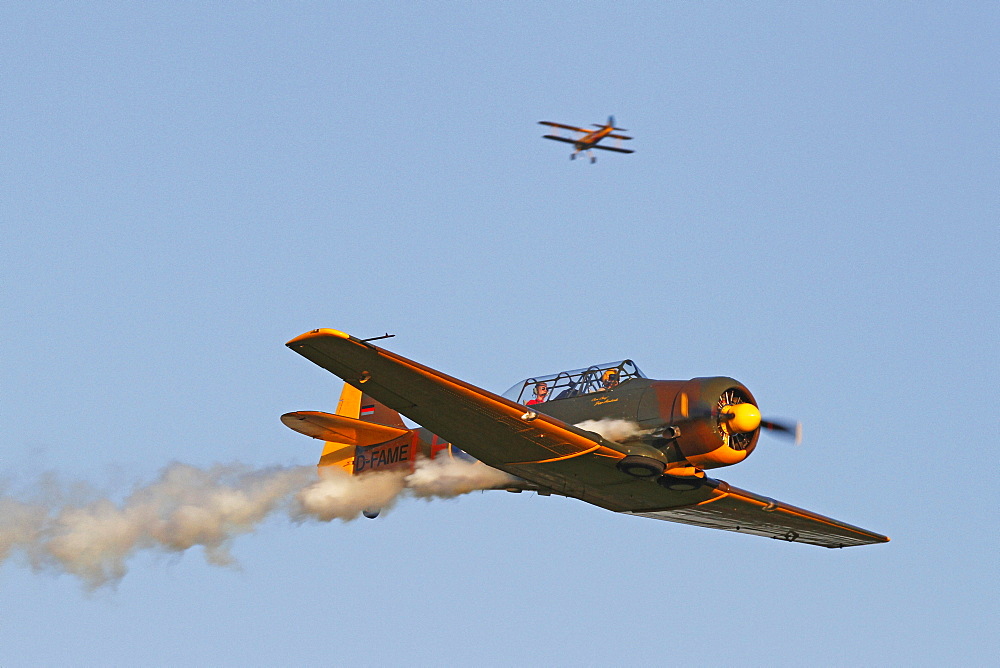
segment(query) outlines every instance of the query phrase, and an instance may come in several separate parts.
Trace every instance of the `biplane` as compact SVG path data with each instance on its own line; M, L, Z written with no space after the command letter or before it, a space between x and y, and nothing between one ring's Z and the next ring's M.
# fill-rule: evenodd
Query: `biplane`
M632 137L613 133L616 131L623 132L628 130L615 127L614 117L610 115L605 125L592 124L598 129L594 130L541 120L539 124L551 127L569 130L574 132L583 133L580 137L573 138L552 134L543 135L543 138L573 144L575 151L569 156L572 161L579 153L586 152L592 164L596 162L596 157L592 154L591 149L597 149L625 153L634 153L634 151L616 146L603 145L598 142L606 138L613 138L619 140L631 140Z
M749 388L729 377L711 377L682 380L656 380L646 377L630 359L525 379L500 396L374 345L371 339L360 339L333 329L315 329L291 340L285 345L345 381L336 414L305 411L284 414L281 421L294 430L326 442L318 466L340 466L355 474L412 467L419 457L471 457L512 476L497 489L572 497L615 512L834 548L888 542L883 535L741 489L707 475L706 471L742 462L754 451L762 431L798 438L798 425L763 419ZM401 414L421 426L411 429L404 424Z

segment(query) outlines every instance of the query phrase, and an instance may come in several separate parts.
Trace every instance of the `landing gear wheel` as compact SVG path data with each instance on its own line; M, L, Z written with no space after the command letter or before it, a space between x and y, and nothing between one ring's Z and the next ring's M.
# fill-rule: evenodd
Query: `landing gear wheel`
M693 476L678 476L664 475L657 480L660 485L673 491L693 491L699 489L703 484L703 479Z
M366 509L361 512L366 518L370 519L374 519L378 517L380 513L380 509Z
M643 478L652 478L662 475L666 467L664 463L652 458L639 455L628 455L618 462L617 466L619 470L634 477Z

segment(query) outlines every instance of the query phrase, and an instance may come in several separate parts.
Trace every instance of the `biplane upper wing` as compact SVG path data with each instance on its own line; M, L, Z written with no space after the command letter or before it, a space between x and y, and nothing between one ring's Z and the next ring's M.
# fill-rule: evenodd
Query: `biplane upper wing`
M705 478L695 490L675 490L621 473L613 464L627 453L627 447L606 441L602 437L543 414L535 414L526 407L347 334L332 329L316 329L288 341L287 346L380 402L413 420L487 464L523 478L550 492L575 497L611 510L709 527L732 530L831 547L886 542L884 536L734 488L723 482Z
M545 121L537 122L543 125L580 132L588 134L593 131L588 129L568 125Z

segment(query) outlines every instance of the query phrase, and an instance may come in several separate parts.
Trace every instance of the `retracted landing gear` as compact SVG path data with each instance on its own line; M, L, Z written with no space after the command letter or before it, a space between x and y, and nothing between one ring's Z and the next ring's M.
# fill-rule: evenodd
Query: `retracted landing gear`
M694 476L682 476L664 475L657 480L658 484L667 489L674 491L694 491L701 488L705 484L704 479Z
M617 466L619 470L629 475L639 478L653 478L662 475L666 467L664 463L656 459L640 455L628 455L618 462Z
M366 509L361 512L366 518L370 519L374 519L378 517L380 513L380 509Z

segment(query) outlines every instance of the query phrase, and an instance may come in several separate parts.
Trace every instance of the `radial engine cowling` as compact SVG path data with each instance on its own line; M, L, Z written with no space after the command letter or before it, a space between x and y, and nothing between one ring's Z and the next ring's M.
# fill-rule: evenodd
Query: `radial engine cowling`
M734 379L725 377L694 378L682 384L674 399L670 422L680 427L680 435L675 439L681 455L695 467L707 469L731 465L741 462L755 449L760 433L761 417L754 398L746 387Z

